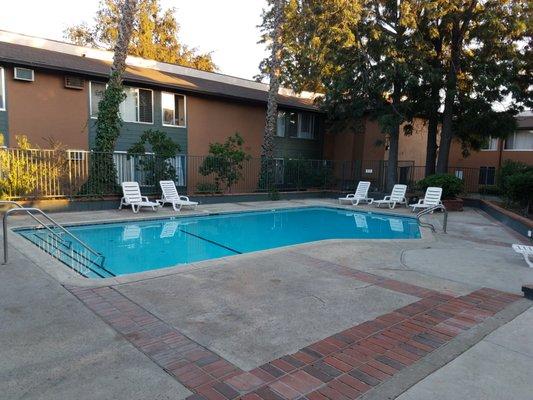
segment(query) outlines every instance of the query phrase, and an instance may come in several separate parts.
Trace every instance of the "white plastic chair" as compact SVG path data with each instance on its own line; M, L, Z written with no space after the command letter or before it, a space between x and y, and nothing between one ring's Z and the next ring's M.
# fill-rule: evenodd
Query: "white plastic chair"
M354 205L358 205L362 201L372 205L373 199L368 197L368 193L371 183L367 181L360 181L354 194L349 194L345 197L339 199L339 204L348 203Z
M533 257L533 246L530 246L518 244L513 244L512 247L514 251L520 254L522 254L526 262L530 268L533 268L533 261L528 257Z
M185 196L180 196L175 185L174 181L168 180L170 181L159 181L162 192L162 198L156 201L163 207L166 203L170 203L175 211L180 211L182 206L194 207L195 209L198 205L198 202L190 201L189 197Z
M413 208L413 212L420 208L424 209L432 207L438 205L442 204L441 200L442 194L442 188L438 187L427 187L424 199L420 199L418 203L412 204L409 206Z
M157 211L159 207L159 204L155 202L149 201L148 197L141 195L139 184L136 182L122 182L121 187L122 185L123 198L122 196L119 208L120 210L124 206L131 206L134 213L138 213L139 209L142 207L149 207L153 209L151 210Z
M388 205L390 209L394 209L397 204L404 204L407 208L407 202L405 196L407 189L407 185L401 184L395 184L392 190L391 195L385 197L381 200L374 200L372 204L376 205L379 209L382 204Z

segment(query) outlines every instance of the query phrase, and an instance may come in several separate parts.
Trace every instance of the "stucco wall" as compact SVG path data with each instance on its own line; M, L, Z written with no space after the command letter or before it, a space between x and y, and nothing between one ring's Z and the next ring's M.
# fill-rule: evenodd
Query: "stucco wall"
M188 147L190 155L201 156L208 154L209 144L215 142L222 142L238 131L244 139L244 150L254 157L260 157L265 119L265 110L263 106L240 103L208 98L188 96L187 101L188 129Z
M454 141L450 153L449 165L453 167L478 168L483 166L488 167L498 167L499 163L499 150L485 150L471 153L468 157L462 157L461 148L459 141ZM501 161L509 160L520 161L528 164L533 165L533 151L514 151L502 150Z
M12 147L16 144L15 135L25 134L32 145L49 148L48 137L72 149L87 149L88 87L87 81L83 90L65 89L64 84L64 74L54 74L35 70L35 82L18 81L13 79L13 68L6 68L6 90L9 94L7 108L9 131L9 142Z
M400 133L399 146L399 160L406 161L414 161L414 166L425 166L426 160L427 134L427 124L423 119L418 118L413 121L413 131L411 135L405 135L403 132L403 127Z

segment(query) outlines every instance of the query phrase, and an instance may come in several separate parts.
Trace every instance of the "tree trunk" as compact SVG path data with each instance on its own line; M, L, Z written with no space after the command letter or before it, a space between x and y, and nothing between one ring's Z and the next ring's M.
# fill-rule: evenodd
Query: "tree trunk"
M431 99L431 108L429 113L427 133L426 159L425 168L425 176L431 175L435 173L436 161L438 125L439 89L437 85L432 86Z
M269 88L267 100L267 106L265 128L263 142L261 149L261 188L269 191L274 187L275 177L275 166L273 160L275 144L274 140L277 128L277 123L278 105L277 100L280 84L280 80L282 40L282 27L284 12L284 4L285 0L273 0L272 48L269 63Z
M262 157L267 158L272 158L274 150L274 138L276 134L277 124L277 112L278 106L277 101L277 97L280 85L280 70L282 43L282 39L281 34L284 10L284 0L274 0L273 5L273 11L274 15L272 37L272 51L269 64L269 89L267 101L266 123L265 126L264 139L262 147Z
M449 155L453 137L453 126L454 108L457 92L458 77L461 71L461 61L463 42L464 37L469 28L473 13L479 2L478 0L471 0L468 5L464 4L466 7L460 16L456 15L452 23L451 40L450 61L445 84L446 92L444 105L443 120L437 167L437 173L448 173Z
M111 70L110 85L121 85L122 81L122 76L126 67L126 60L128 53L129 44L131 36L135 14L137 6L137 0L125 0L122 9L122 16L119 24L117 41L114 48L113 64Z
M398 170L398 153L399 143L400 125L399 122L396 126L391 129L389 140L389 155L387 164L386 179L386 191L390 192L395 184L397 184Z

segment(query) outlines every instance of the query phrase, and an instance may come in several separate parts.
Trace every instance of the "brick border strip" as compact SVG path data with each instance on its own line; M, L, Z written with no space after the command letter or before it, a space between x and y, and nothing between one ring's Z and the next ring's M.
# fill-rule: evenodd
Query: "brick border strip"
M181 333L111 287L94 288L66 288L141 351L193 393L187 400L232 400L238 398L245 400L279 400L300 398L311 400L341 400L354 399L448 342L460 333L467 330L503 309L521 297L491 289L482 289L458 298L386 278L377 277L379 286L424 297L417 301L394 311L358 325L307 346L293 354L284 356L246 372ZM365 278L375 280L376 276L346 268L350 271L338 270L358 279Z

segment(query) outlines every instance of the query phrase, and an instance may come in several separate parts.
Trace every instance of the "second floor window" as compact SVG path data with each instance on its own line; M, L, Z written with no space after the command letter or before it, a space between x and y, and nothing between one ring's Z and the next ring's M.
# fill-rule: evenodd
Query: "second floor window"
M149 123L153 123L153 94L152 90L129 87L125 87L126 98L121 104L119 110L122 119L126 122ZM98 114L99 103L103 98L106 86L106 84L97 82L91 82L90 89L90 113L91 118L96 118Z
M506 139L505 146L505 150L514 150L521 151L519 150L526 151L533 150L533 130L525 131L518 131L512 134Z
M4 110L6 109L5 98L5 90L4 73L4 69L2 68L0 68L0 110Z
M168 125L173 126L182 127L186 126L186 119L185 112L186 114L185 100L185 96L171 93L162 92L162 111L163 125Z
M316 133L318 129L317 117L315 114L302 112L298 112L278 111L277 128L277 136L283 137L286 136L293 138L310 139L316 138Z
M122 119L127 122L153 123L153 91L146 89L142 89L129 87L125 87L126 99L120 104L120 112Z
M481 148L481 150L492 151L498 150L498 138L489 137Z

